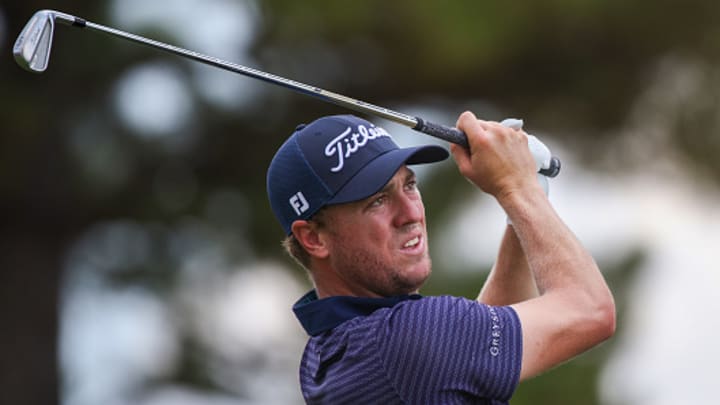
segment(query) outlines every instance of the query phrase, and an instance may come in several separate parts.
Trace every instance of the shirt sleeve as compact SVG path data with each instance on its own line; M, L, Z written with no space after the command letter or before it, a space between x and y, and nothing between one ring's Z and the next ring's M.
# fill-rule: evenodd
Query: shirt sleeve
M388 312L378 333L379 354L389 378L399 393L411 403L427 403L448 402L460 399L468 400L481 398L508 402L519 381L522 353L522 333L519 319L511 306L493 307L463 298L444 296L440 297L428 297L398 305Z

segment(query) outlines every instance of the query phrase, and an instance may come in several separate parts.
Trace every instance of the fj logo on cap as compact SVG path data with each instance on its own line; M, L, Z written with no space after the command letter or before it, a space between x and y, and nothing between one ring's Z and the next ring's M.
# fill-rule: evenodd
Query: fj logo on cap
M352 132L353 127L349 127L342 133L327 144L325 150L325 155L329 157L337 155L338 161L338 165L330 169L334 173L341 171L344 166L345 159L348 158L363 147L371 140L381 137L390 137L389 133L379 127L370 127L369 129L363 125L358 125L356 132Z
M303 213L309 209L309 205L302 192L298 192L292 196L289 200L290 204L295 211L298 216L299 216Z

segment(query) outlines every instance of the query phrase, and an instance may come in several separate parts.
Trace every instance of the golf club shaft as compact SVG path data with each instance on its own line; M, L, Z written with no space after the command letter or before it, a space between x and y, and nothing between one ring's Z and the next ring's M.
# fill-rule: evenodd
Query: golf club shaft
M226 70L274 84L360 112L381 117L412 128L421 132L467 147L467 139L464 133L456 129L425 121L425 120L355 99L339 94L255 69L189 50L109 27L98 24L76 17L58 12L58 21L74 26L101 32L159 49Z

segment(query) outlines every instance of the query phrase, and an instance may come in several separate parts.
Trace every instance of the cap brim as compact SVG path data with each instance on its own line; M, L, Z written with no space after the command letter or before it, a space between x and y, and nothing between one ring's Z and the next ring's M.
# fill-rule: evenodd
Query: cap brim
M406 164L410 165L437 162L446 159L449 155L448 151L440 146L432 145L395 149L378 157L370 162L344 185L326 204L338 204L358 201L371 196L383 188L402 165Z

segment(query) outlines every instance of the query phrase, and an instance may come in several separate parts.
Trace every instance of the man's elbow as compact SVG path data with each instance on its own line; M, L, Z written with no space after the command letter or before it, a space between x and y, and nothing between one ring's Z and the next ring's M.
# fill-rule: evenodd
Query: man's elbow
M616 310L614 300L609 290L602 298L595 300L593 308L589 313L589 323L592 325L593 335L597 338L597 344L610 338L614 335L616 328Z

